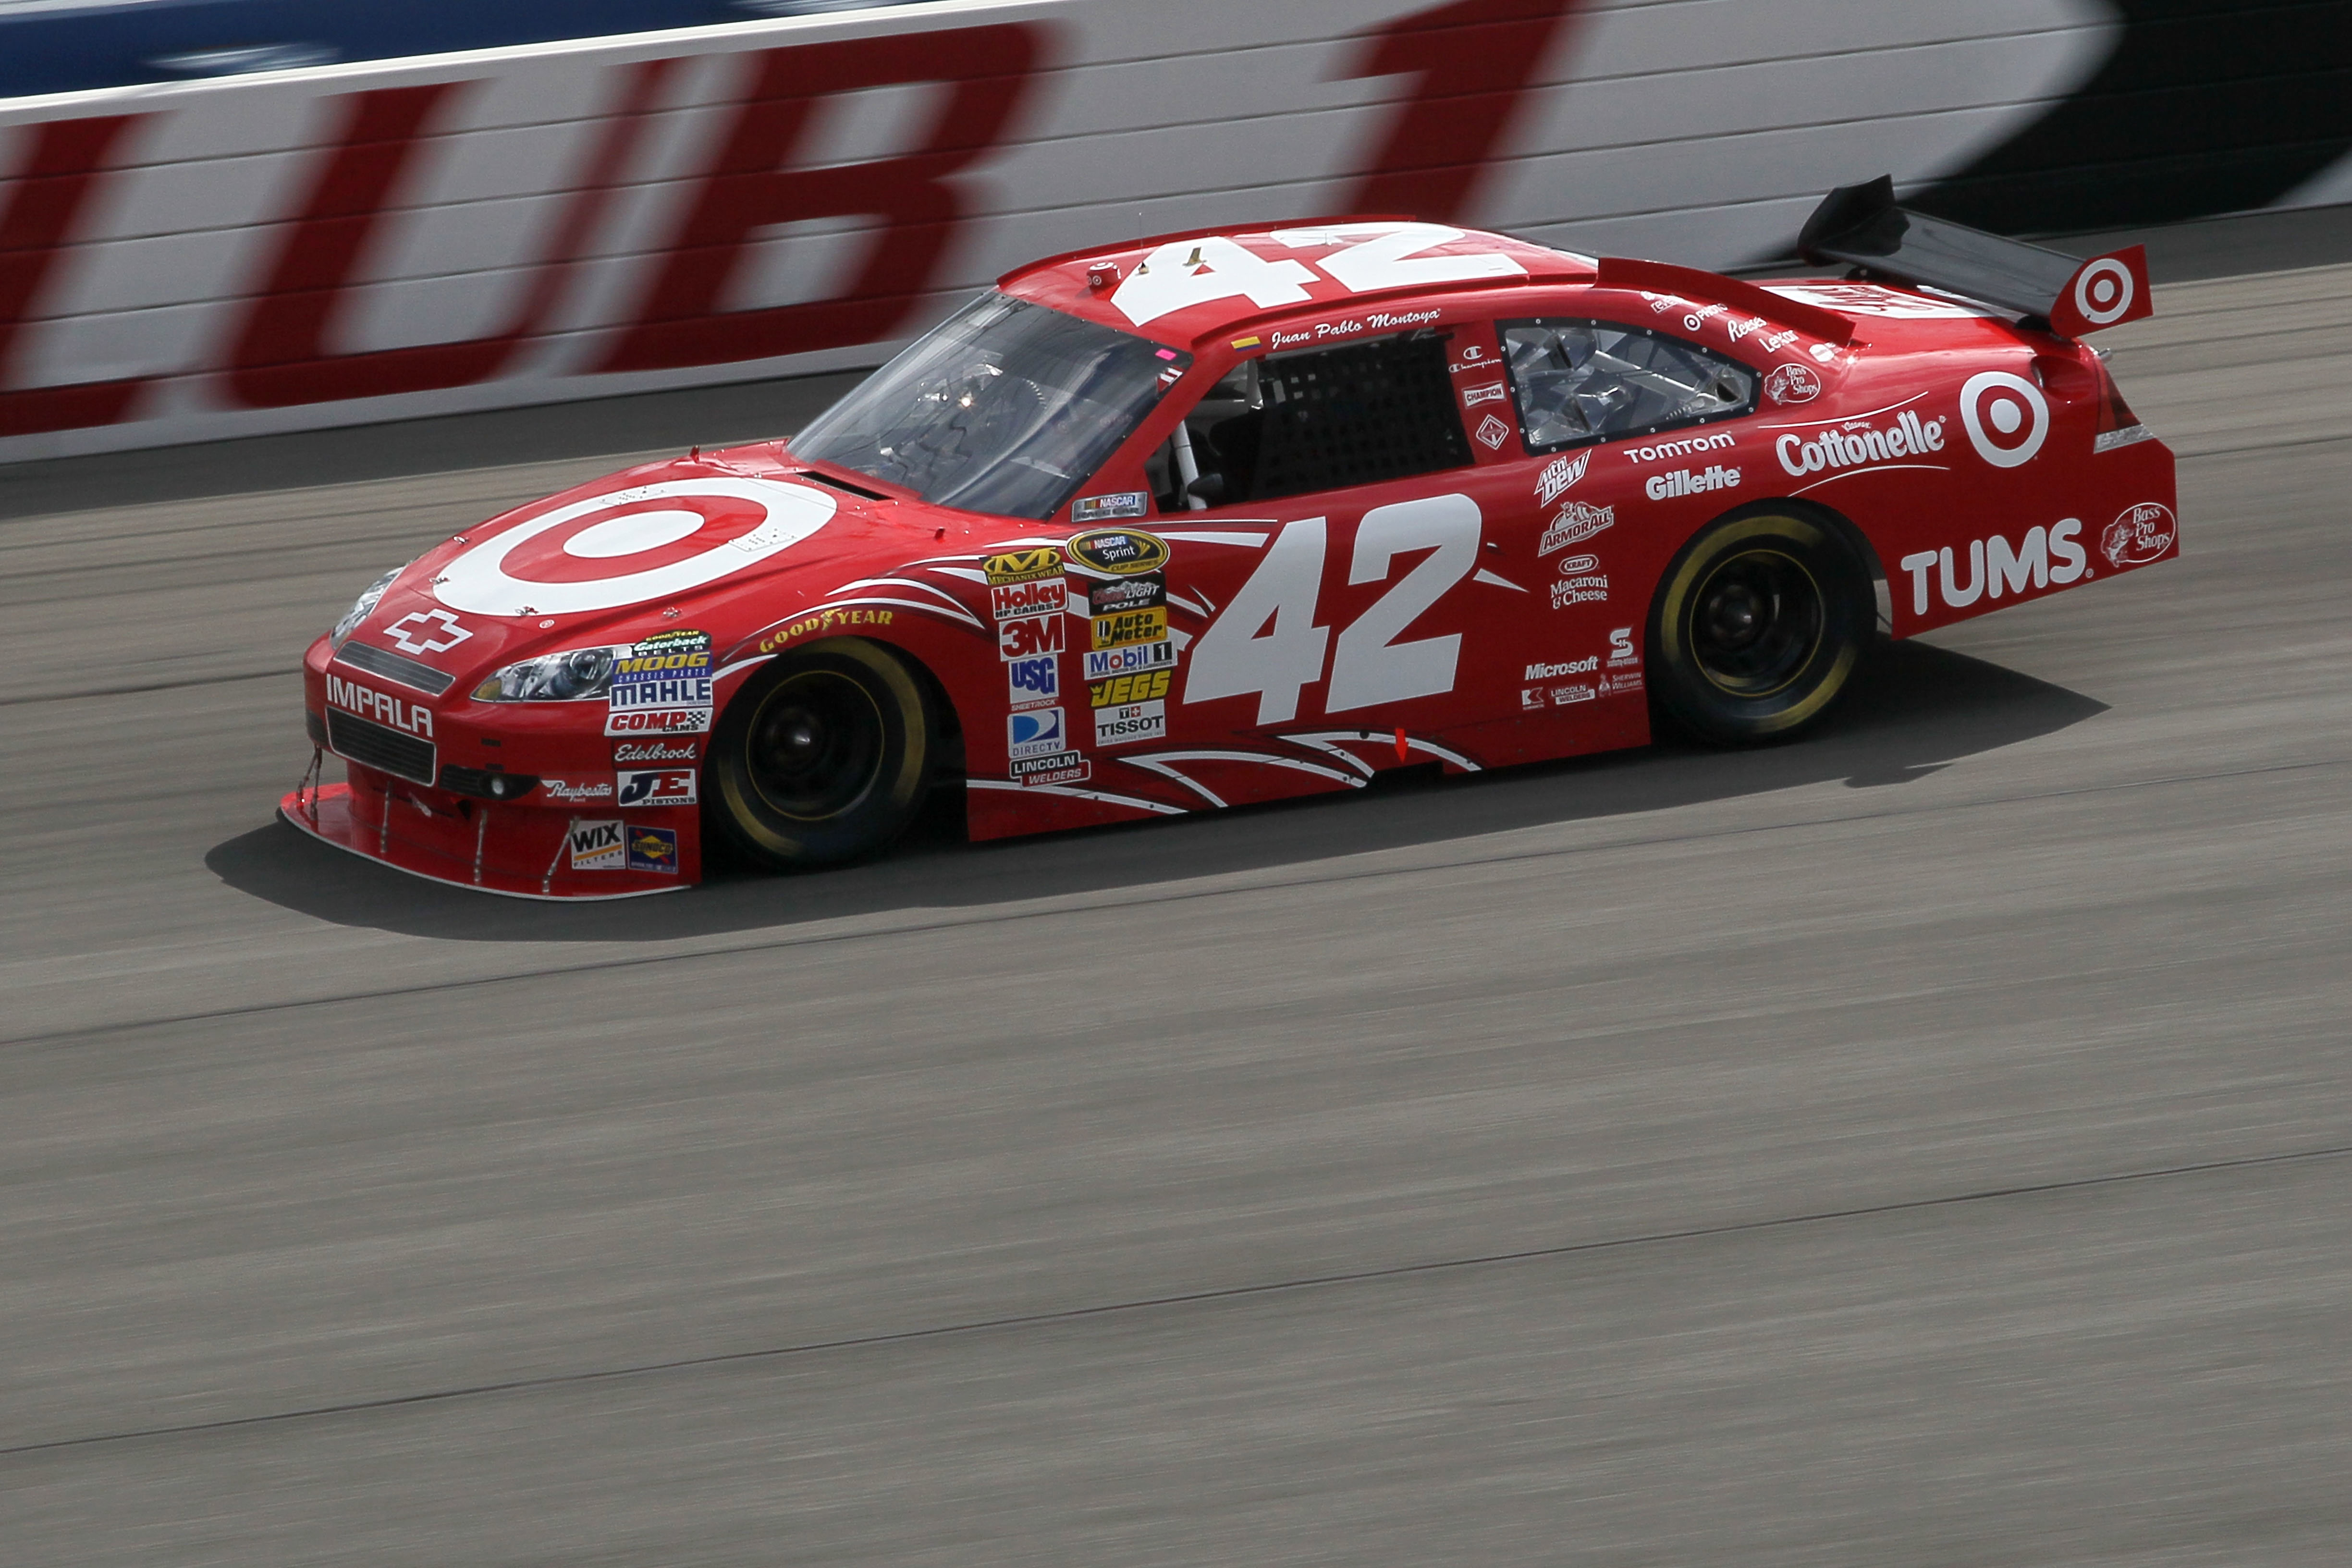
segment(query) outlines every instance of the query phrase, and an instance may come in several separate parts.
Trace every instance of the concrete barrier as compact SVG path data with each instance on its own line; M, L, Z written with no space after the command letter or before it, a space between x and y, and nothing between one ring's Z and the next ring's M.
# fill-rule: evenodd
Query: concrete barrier
M1882 172L1978 216L2008 179L2049 211L2134 175L2034 153L2036 133L2147 53L2132 18L2099 0L1973 0L1967 6L1886 5L1871 0L944 0L900 8L0 103L0 462L876 363L960 297L1027 258L1140 234L1349 212L1410 212L1591 250L1722 266L1775 251L1825 186ZM2336 147L2265 164L2256 201L2330 200ZM2170 59L2199 41L2169 33Z

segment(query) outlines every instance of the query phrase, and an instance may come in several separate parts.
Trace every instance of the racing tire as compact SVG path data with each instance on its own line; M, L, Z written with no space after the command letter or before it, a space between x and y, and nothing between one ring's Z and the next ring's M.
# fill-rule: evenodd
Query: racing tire
M1704 742L1723 745L1752 745L1790 739L1827 714L1852 680L1875 622L1868 574L1843 537L1821 521L1786 512L1761 512L1720 521L1692 540L1667 568L1654 602L1649 630L1649 682L1654 708L1675 725Z
M778 658L752 678L729 704L714 733L707 771L709 815L722 838L749 861L770 869L814 868L852 861L883 849L908 825L922 805L933 761L935 721L926 686L896 653L867 640L842 637Z

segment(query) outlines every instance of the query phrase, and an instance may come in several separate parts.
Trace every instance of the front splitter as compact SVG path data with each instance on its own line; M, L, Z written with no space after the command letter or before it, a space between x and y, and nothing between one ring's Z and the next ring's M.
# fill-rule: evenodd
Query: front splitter
M383 822L362 819L356 813L350 785L336 784L295 790L280 799L279 815L292 826L324 843L362 858L444 886L519 899L555 902L605 901L677 892L693 884L673 876L623 871L563 873L553 861L541 875L519 874L486 860L480 851L487 826L477 838L477 855L469 864L403 839Z

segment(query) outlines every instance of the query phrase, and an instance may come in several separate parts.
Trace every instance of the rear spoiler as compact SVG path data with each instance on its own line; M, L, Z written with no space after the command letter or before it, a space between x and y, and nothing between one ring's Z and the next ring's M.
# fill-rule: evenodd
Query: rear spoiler
M2153 314L2143 246L2136 246L2085 260L1903 208L1895 202L1892 177L1884 175L1866 184L1832 189L1807 220L1797 241L1801 256L1811 264L1844 263L1882 277L1932 288L2044 321L2056 332L2070 338Z

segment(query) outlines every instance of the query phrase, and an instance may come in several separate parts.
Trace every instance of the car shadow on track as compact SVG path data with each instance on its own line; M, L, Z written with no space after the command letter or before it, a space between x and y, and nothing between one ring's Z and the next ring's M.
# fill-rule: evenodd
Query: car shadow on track
M1675 743L1448 780L1423 774L1382 780L1355 799L1323 796L1215 814L977 845L962 843L956 802L929 815L893 852L873 864L782 878L724 872L682 895L612 903L562 905L499 899L425 882L331 849L279 821L215 846L205 863L226 883L255 897L330 922L458 941L523 942L633 941L710 935L885 912L970 908L1020 899L1100 892L1452 840L1519 828L1673 808L1834 781L1857 789L1901 785L1962 759L2062 730L2105 710L2103 703L2032 678L1931 645L1906 641L1883 647L1840 710L1808 740L1746 752L1713 751Z

